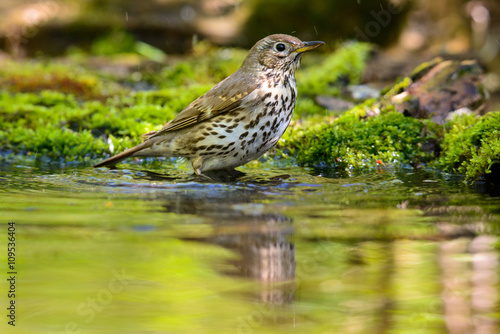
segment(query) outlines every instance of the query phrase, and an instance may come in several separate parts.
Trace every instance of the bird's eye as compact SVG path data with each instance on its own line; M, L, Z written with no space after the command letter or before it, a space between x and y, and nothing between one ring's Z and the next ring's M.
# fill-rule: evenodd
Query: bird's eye
M285 44L281 43L277 43L275 46L276 51L281 52L285 50L286 48Z

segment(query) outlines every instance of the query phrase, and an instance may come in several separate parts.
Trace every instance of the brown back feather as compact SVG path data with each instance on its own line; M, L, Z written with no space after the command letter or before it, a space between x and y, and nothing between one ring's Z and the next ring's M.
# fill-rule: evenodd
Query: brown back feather
M242 102L251 92L257 88L257 83L255 79L247 76L243 71L238 70L234 73L216 85L205 94L194 101L178 114L172 121L168 123L160 130L148 137L148 139L159 136L166 133L190 127L219 115L236 109L240 106Z

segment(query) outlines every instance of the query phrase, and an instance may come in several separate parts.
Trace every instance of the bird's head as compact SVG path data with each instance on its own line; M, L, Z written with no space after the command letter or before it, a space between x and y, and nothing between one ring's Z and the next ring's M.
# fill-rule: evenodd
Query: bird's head
M295 37L283 34L274 34L266 37L257 42L251 49L244 62L242 67L252 71L253 72L264 69L276 69L286 71L295 70L300 64L300 58L303 53L314 49L324 44L324 42L316 41L304 42Z

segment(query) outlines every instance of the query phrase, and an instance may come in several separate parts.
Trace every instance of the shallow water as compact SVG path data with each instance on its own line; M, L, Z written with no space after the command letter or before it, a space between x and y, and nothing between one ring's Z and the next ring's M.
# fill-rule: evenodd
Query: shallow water
M4 315L0 328L1 333L279 333L499 333L499 265L500 199L465 186L462 182L422 171L382 169L369 174L338 179L330 171L268 165L240 168L241 176L213 175L211 180L196 178L166 163L164 168L144 170L138 165L122 165L129 168L115 170L84 168L49 169L32 166L0 166L0 215L3 221L3 244L7 238L7 223L14 221L16 229L16 328L9 326ZM8 282L2 278L0 288L4 299L9 289Z

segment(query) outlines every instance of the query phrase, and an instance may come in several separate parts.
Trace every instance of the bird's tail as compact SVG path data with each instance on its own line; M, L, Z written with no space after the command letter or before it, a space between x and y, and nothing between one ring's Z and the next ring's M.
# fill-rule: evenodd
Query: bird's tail
M152 145L152 143L147 141L144 142L136 146L126 150L103 161L93 166L96 167L94 168L112 165L114 165L127 158L131 156L135 153L139 151Z

